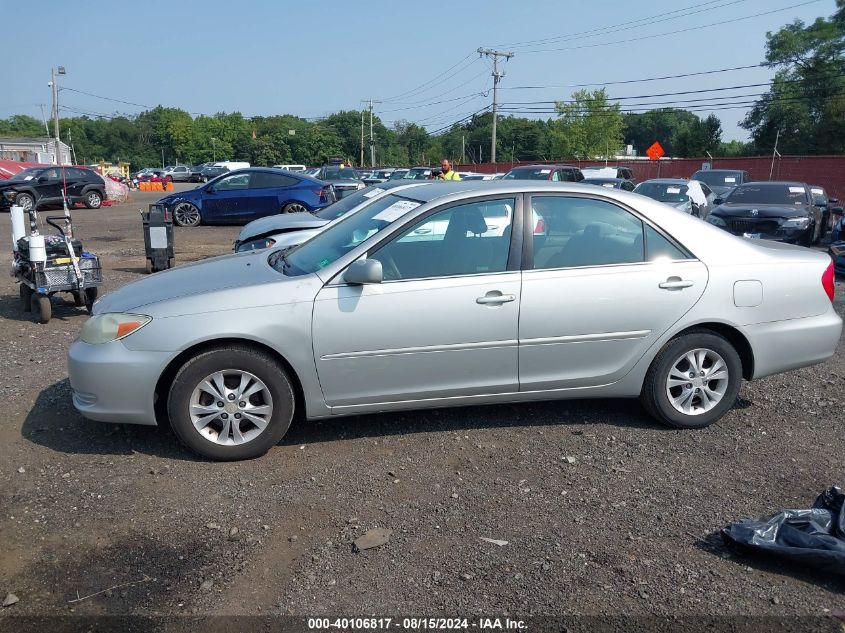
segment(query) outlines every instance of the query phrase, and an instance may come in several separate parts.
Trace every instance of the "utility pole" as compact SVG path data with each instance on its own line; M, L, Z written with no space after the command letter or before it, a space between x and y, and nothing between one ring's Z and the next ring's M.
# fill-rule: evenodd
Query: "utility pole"
M506 73L498 71L498 59L501 57L508 60L514 56L514 52L502 52L490 49L480 48L477 51L480 55L493 58L494 67L492 75L493 79L493 94L492 113L493 117L492 128L491 151L491 162L496 163L496 143L497 121L497 84Z
M466 163L465 152L465 135L462 135L462 142L461 159L461 163L464 164Z
M364 113L362 109L361 114L360 142L360 156L359 165L363 168L364 162Z
M66 73L64 66L59 66L56 68L51 68L51 80L50 85L52 89L53 105L54 130L55 144L55 154L54 161L56 165L61 164L59 118L58 86L57 85L57 75L65 75Z
M363 103L368 103L369 113L370 137L370 151L371 167L376 167L375 154L375 150L373 126L373 108L374 104L381 103L380 101L375 101L371 99L367 100L362 100Z

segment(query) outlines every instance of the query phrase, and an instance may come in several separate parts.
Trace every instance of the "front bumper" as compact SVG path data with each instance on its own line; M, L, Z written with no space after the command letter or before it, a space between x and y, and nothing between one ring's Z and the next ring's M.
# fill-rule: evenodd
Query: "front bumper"
M141 352L128 350L120 340L94 346L77 339L70 347L68 353L68 371L73 394L73 406L85 417L96 421L150 425L156 425L154 405L156 383L171 357L169 352Z

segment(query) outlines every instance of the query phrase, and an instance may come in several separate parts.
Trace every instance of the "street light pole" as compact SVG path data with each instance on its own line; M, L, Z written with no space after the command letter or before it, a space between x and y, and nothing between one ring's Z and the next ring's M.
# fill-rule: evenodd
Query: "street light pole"
M54 128L55 148L54 163L57 165L61 164L60 141L59 116L58 88L57 83L57 75L65 75L66 73L64 66L59 66L56 68L51 68L51 80L50 84L52 89Z

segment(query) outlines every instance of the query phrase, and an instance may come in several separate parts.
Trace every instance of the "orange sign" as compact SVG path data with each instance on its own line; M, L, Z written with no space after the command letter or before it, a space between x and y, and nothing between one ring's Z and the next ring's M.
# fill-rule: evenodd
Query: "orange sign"
M660 159L665 153L662 147L656 140L646 151L646 155L647 154L651 160L656 161Z

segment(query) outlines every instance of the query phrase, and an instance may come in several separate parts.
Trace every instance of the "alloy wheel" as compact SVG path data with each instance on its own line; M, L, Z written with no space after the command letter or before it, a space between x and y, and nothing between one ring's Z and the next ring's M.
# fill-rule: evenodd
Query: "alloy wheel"
M301 204L297 203L290 203L284 207L283 212L286 213L293 213L308 212L305 206Z
M194 428L205 439L216 444L230 446L245 444L255 439L266 429L271 420L273 412L273 401L268 386L253 374L242 370L229 369L216 372L203 379L192 392L189 404L189 415Z
M185 202L177 204L173 211L174 219L179 226L195 226L199 224L200 220L200 214L198 209L193 204Z
M712 409L723 399L729 385L729 372L727 364L720 354L710 349L699 348L685 352L672 363L666 382L666 391L669 401L676 410L686 415L700 415Z

